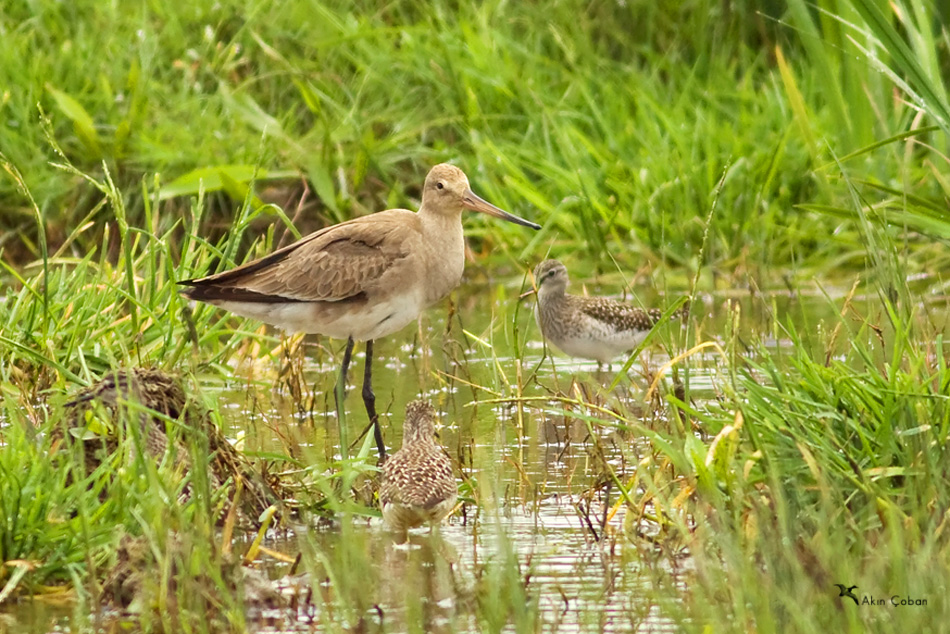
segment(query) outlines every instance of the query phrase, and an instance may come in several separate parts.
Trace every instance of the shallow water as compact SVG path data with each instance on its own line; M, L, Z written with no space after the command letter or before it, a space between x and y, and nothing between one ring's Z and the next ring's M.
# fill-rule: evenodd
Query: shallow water
M298 525L275 533L264 545L292 556L302 553L301 577L285 578L290 566L262 557L261 565L286 593L300 599L297 609L252 612L249 626L259 632L292 632L361 627L375 630L482 631L493 625L479 621L475 598L517 564L516 580L536 607L543 631L676 631L676 605L656 605L657 585L682 587L689 582L690 561L686 552L666 557L641 551L625 538L623 509L607 523L603 517L616 501L616 492L603 486L605 461L623 481L650 447L602 411L587 410L602 422L589 428L567 400L578 398L623 412L648 412L636 425L662 425L664 419L641 401L651 380L678 350L678 333L660 338L643 353L613 392L607 391L622 363L601 371L594 363L546 355L530 314L530 304L512 307L491 302L486 293L468 289L450 317L445 305L429 312L418 325L377 344L374 383L385 440L391 451L398 447L405 404L416 397L431 399L440 413L440 440L464 477L462 511L448 519L437 536L413 533L409 550L397 547L378 519L352 518L343 526ZM278 350L269 362L240 364L230 384L208 384L208 391L219 399L228 434L250 451L290 453L308 464L325 464L340 457L333 393L342 342L307 339L303 354L287 360ZM6 623L30 632L68 630L68 609L27 601L5 614ZM719 354L709 349L689 358L688 391L695 407L714 397L721 380ZM348 434L354 455L362 444L355 440L367 423L360 395L363 367L361 347L350 370L346 402ZM838 310L824 298L775 297L770 306L795 320L803 314L814 324ZM754 324L768 323L761 303L740 302L740 332L780 352L786 344L780 332L759 333ZM723 342L733 300L720 297L705 302L699 339ZM507 629L517 629L518 615L509 615ZM564 418L565 408L573 408L576 416Z
M379 520L356 519L352 527L297 531L272 541L269 546L289 554L346 550L345 541L358 542L374 563L359 572L365 576L365 612L348 617L398 632L423 623L425 631L484 631L486 624L478 621L471 597L488 564L516 560L527 583L527 595L538 602L541 626L547 631L676 631L676 624L668 610L647 599L660 569L666 584L680 584L690 562L686 556L643 568L638 551L623 537L623 509L603 527L603 518L616 501L616 491L604 493L602 459L624 480L648 448L608 417L590 429L580 420L563 416L564 399L580 396L608 407L636 410L648 383L637 375L644 369L655 372L670 359L661 349L651 349L613 393L606 390L622 363L600 371L595 363L544 355L544 346L533 338L533 323L522 325L530 338L517 356L511 354L511 342L498 343L500 327L466 335L456 323L446 335L444 311L431 311L421 328L402 340L377 343L374 386L388 449L398 448L405 403L420 396L431 400L440 411L440 439L478 496L444 524L437 540L424 532L413 536L414 550L396 548ZM337 358L314 346L300 372L305 391L316 394L314 414L296 412L291 388L269 402L270 410L255 396L256 422L297 418L293 436L298 444L322 452L321 459L338 458L337 433L332 394ZM260 631L281 632L320 630L336 622L324 603L293 614L269 613ZM351 369L347 400L348 434L352 440L362 431L367 419L359 396L363 358L361 349ZM710 394L716 377L702 367L713 358L697 356L689 380L695 399ZM242 415L235 417L233 433L254 428ZM262 450L275 449L266 437L248 435ZM317 563L315 576L332 573L333 566ZM247 399L246 391L229 394L232 400ZM270 566L272 575L279 575L286 565ZM504 401L506 397L522 397L521 405ZM406 580L412 578L414 588L406 592Z

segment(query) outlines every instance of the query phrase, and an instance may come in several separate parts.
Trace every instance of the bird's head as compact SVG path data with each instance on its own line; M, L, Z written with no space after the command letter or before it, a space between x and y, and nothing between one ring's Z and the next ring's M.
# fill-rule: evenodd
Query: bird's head
M524 226L540 229L539 225L509 213L484 200L472 191L467 176L460 168L448 164L440 164L433 167L426 177L422 197L422 209L428 213L436 213L448 215L460 215L462 210L467 209L483 213Z

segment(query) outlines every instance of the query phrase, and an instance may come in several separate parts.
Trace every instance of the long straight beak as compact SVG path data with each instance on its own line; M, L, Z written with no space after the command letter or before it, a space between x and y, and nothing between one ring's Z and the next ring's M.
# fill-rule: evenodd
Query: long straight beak
M539 230L541 226L533 222L524 219L509 213L495 206L478 196L470 189L466 189L462 198L462 203L465 208L490 215L513 223Z

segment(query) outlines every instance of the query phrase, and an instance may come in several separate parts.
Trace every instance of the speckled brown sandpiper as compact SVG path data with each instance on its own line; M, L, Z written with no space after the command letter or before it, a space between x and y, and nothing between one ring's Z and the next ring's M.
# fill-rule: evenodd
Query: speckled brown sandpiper
M428 523L435 525L441 522L454 508L457 498L457 485L450 460L435 440L435 410L427 401L417 400L407 404L402 447L383 464L379 496L384 521L393 530L399 532Z
M534 269L535 282L537 287L536 320L546 340L569 356L595 360L600 364L608 364L610 360L640 344L662 315L662 311L656 308L647 310L629 305L609 298L577 296L566 293L569 282L567 268L558 260L545 260ZM688 316L688 303L674 314L674 318Z
M184 295L293 332L314 333L347 340L340 374L343 386L355 340L366 341L366 357L362 395L381 459L386 453L376 413L371 377L374 340L398 331L416 319L424 309L443 298L460 283L464 265L464 241L461 218L464 209L474 210L539 230L540 226L501 210L473 193L466 175L456 166L441 164L432 168L426 178L419 211L392 209L353 219L318 231L267 256L221 273L180 283L189 286Z

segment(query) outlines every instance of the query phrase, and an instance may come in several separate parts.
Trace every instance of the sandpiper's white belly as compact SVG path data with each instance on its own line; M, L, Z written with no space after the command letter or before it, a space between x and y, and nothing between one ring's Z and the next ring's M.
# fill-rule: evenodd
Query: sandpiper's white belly
M548 338L554 345L567 355L580 358L592 359L605 364L624 352L632 349L639 345L647 335L647 331L629 331L611 336L568 336L556 339Z
M386 298L360 305L356 304L348 305L343 302L306 302L264 303L217 301L213 304L242 316L259 320L290 332L315 333L338 339L352 338L361 341L374 340L397 332L415 320L426 307L421 289L416 292L393 294Z
M544 322L540 315L537 303L535 309L536 320L546 339L557 348L569 356L579 358L592 359L604 364L608 363L623 352L631 350L640 344L646 337L649 330L630 329L619 330L613 325L587 315L579 315L575 320L545 329Z

